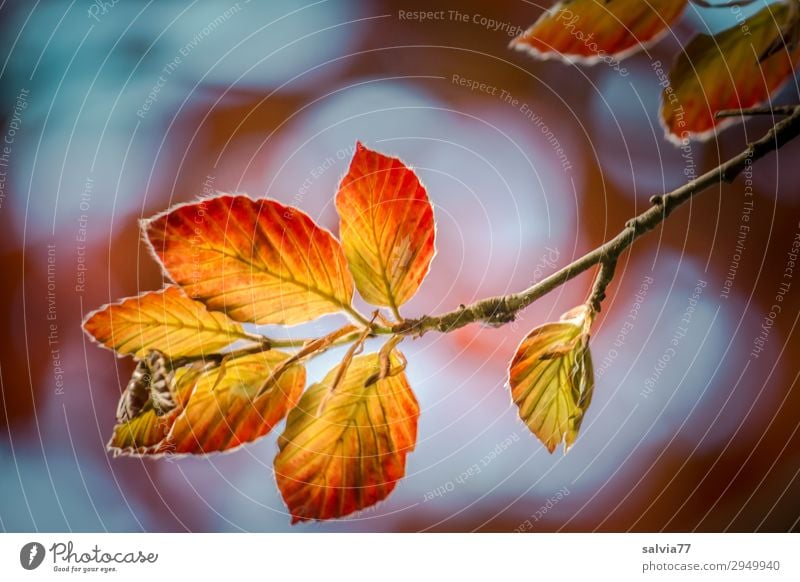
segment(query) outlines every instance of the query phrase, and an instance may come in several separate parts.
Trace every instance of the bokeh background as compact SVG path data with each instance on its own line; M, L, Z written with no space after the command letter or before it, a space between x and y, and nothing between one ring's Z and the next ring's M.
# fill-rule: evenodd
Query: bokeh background
M625 62L627 77L602 64L587 68L535 60L506 48L513 34L532 23L549 2L403 1L103 2L0 2L0 125L7 150L0 164L0 245L3 278L0 307L0 529L7 531L782 531L797 529L800 516L799 354L800 272L777 302L792 243L799 231L800 141L756 163L751 173L695 199L625 254L592 337L597 379L595 397L577 444L568 454L548 454L518 419L505 384L507 364L526 331L583 301L591 281L587 273L528 308L515 324L496 329L473 325L446 336L433 334L404 344L410 380L422 405L417 449L409 458L406 477L386 502L343 521L291 527L271 472L276 433L230 454L166 461L112 457L105 451L117 400L134 366L89 343L79 326L86 313L104 303L163 285L161 274L142 246L136 220L209 191L245 192L297 205L336 233L338 223L331 200L357 140L413 164L428 189L438 220L438 253L420 293L405 308L406 315L440 312L486 296L520 290L607 239L656 195L736 153L770 126L766 119L726 129L717 140L682 151L665 140L657 118L660 88L652 64L660 60L666 68L692 34L734 25L734 11L690 9L659 44ZM442 20L422 22L404 18L405 10L445 10ZM337 359L334 352L309 366L310 377L318 380ZM776 99L781 103L798 102L798 86L794 78ZM768 331L762 353L751 353L766 321ZM487 84L486 90L469 90L459 78ZM308 328L317 330L337 324L333 317ZM483 469L463 478L476 463Z

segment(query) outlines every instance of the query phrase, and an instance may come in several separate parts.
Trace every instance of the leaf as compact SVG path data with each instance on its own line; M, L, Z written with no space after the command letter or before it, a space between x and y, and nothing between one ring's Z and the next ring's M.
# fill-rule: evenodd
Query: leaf
M179 407L162 417L157 417L152 407L141 415L116 427L109 448L117 453L140 454L201 454L230 450L267 434L297 402L305 384L305 371L301 364L293 364L260 397L254 397L273 369L288 358L288 354L272 350L265 352L224 360L221 366L211 369L183 368L176 375L173 386Z
M657 41L684 10L688 0L566 0L556 4L546 12L526 31L511 42L512 47L542 59L560 58L568 62L582 62L586 64L594 64L610 57L620 60Z
M336 204L340 217L340 234L345 254L360 294L371 304L390 307L395 311L415 294L428 271L434 254L435 228L433 210L425 190L413 171L399 160L368 149L359 142L348 172L342 180L336 198Z
M591 401L594 384L593 371L588 341L592 314L587 306L580 306L565 314L559 322L545 324L534 329L521 343L510 366L509 379L514 403L518 406L520 418L548 449L551 454L562 441L567 451L577 437L584 414Z
M280 451L274 462L275 473L279 489L292 515L292 522L338 518L374 504L388 496L404 473L406 456L415 447L419 406L403 372L374 381L367 387L367 382L381 372L381 362L377 353L354 357L336 391L330 392L340 367L332 369L322 382L314 385L306 391L297 407L289 413L285 430L279 439ZM390 357L393 366L399 366L403 359L401 354L395 350ZM320 404L330 393L330 398L320 412Z
M338 241L327 231L317 226L309 216L299 210L269 199L253 200L245 196L222 195L193 203L180 205L143 223L149 242L168 275L190 295L204 302L211 309L223 311L235 320L255 323L292 325L309 321L322 315L349 309L353 294L353 282Z
M209 312L203 304L188 297L173 285L159 291L144 293L138 296L124 299L120 302L104 306L88 315L83 324L84 330L104 346L123 355L131 354L141 359L152 349L158 350L168 357L173 358L184 356L200 356L218 351L239 339L248 339L247 335L240 325L230 320L222 313Z
M113 436L108 444L108 449L113 451L115 455L122 454L135 454L139 455L157 453L158 446L167 436L171 424L180 411L174 410L163 416L158 416L152 408L129 421L117 424L114 428Z
M794 73L794 66L800 57L800 49L794 41L789 48L782 46L780 30L786 28L795 36L800 25L795 14L786 3L770 4L742 23L713 36L699 35L692 40L677 60L669 74L669 82L662 94L661 120L671 141L680 144L686 139L707 139L714 134L714 130L734 123L736 118L715 119L716 112L726 109L740 109L755 106L769 99ZM780 44L780 50L774 50L776 42Z
M305 384L305 371L301 364L294 364L284 371L266 392L254 399L256 394L273 369L289 355L269 350L263 353L246 356L224 362L220 371L203 374L199 377L184 412L176 419L168 438L176 453L205 453L230 449L265 435L276 425L297 402Z

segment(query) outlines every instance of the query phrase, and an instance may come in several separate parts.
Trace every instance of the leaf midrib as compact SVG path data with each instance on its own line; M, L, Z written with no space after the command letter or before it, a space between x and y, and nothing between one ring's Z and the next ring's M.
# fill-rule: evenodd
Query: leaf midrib
M256 271L267 275L280 281L286 281L300 288L315 294L343 309L349 308L349 303L344 303L335 296L309 284L304 283L292 277L282 277L272 271L261 262L257 265L243 257L238 253L229 253L222 249L212 246L207 237L203 237L207 244L201 245L204 250L215 253L234 260L246 266L253 267L257 266ZM218 230L220 226L212 222ZM239 227L247 237L247 233L239 226ZM225 232L221 231L224 239L225 237ZM292 270L288 270L290 274Z

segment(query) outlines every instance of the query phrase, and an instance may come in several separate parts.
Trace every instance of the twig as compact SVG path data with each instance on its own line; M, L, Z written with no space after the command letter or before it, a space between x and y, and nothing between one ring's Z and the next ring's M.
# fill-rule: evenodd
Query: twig
M353 320L359 324L364 327L369 327L375 330L380 331L387 334L387 329L374 325L374 322L370 321L367 317L362 314L351 305L343 305L342 307L345 312L352 317Z
M396 355L402 359L401 365L394 370L392 369L391 360L391 355L397 345L402 342L405 336L399 335L394 335L382 346L379 352L379 370L370 376L365 382L365 387L368 387L377 382L385 378L400 372L405 368L405 362L404 358L400 352L396 352Z
M771 115L778 116L791 115L797 110L797 106L779 106L773 107L764 106L760 107L756 107L740 109L731 109L718 111L715 115L716 118L720 118L746 116Z
M351 345L347 351L340 364L333 380L327 391L321 399L316 412L316 416L320 416L325 407L334 394L340 387L350 366L355 355L361 353L365 342L370 333L369 327L363 329L360 335ZM373 320L377 317L377 312Z
M228 352L205 354L194 356L186 356L175 358L169 360L170 365L173 370L193 363L200 362L207 364L219 364L225 359L237 358L255 354L270 350L274 346L268 341L263 341L257 344Z
M616 267L617 259L601 260L599 269L595 279L589 299L587 302L595 313L601 311L601 304L606 296L605 292L607 287L613 279Z
M721 3L712 3L705 0L691 0L692 3L701 7L706 8L725 8L742 7L750 4L755 0L732 0L727 2Z
M317 340L274 340L259 336L261 344L236 351L235 356L265 351L274 347L298 347L303 348L291 359L292 363L309 355L356 339L364 329L369 329L371 335L420 335L433 330L446 333L475 322L503 325L514 320L519 312L538 299L596 265L600 265L588 302L594 311L599 311L607 287L613 278L615 266L620 255L632 245L634 241L663 222L672 212L698 194L719 183L732 181L750 164L770 153L777 150L800 134L800 105L720 111L717 116L774 114L788 116L773 126L762 138L750 144L746 150L692 181L668 193L651 197L652 206L626 223L625 228L613 238L536 284L518 293L484 299L437 316L425 315L419 318L403 320L390 326L377 324L374 317L371 321L351 307L347 311L361 326L343 330ZM267 381L261 391L269 386ZM216 354L209 357L213 361Z
M751 163L778 149L800 134L800 106L795 106L789 117L775 124L766 135L748 146L746 150L715 168L672 192L651 198L653 205L644 212L627 222L625 228L615 237L538 283L519 293L485 299L438 316L424 316L399 323L392 327L392 333L407 335L421 335L428 331L449 332L475 322L486 322L492 324L503 324L514 320L517 313L536 300L597 264L614 262L635 240L661 223L677 208L699 193L719 183L732 181Z

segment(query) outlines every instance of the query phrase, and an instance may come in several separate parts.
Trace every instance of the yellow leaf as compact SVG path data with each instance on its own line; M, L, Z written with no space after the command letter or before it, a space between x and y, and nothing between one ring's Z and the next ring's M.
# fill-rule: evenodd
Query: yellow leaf
M548 323L536 328L522 341L510 366L509 377L513 401L518 406L520 418L548 449L551 454L562 441L567 451L577 437L584 414L591 401L594 384L592 363L588 343L592 314L587 306L580 306L565 314L559 322Z
M322 382L310 387L289 415L286 428L279 440L280 451L274 462L276 479L283 497L291 512L293 521L322 520L341 517L374 504L388 496L404 473L406 456L415 446L419 406L403 372L379 379L382 369L379 354L373 353L354 358L333 392L339 368L332 369ZM402 356L396 351L390 355L391 367L401 370Z
M186 356L200 356L213 353L240 339L249 338L239 324L228 319L223 313L209 312L203 304L188 297L178 288L170 286L162 290L124 299L120 303L109 304L89 314L83 324L85 331L104 346L124 355L131 354L141 359L153 348L171 358Z

